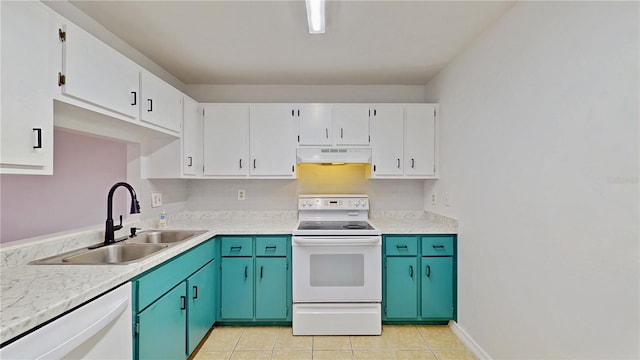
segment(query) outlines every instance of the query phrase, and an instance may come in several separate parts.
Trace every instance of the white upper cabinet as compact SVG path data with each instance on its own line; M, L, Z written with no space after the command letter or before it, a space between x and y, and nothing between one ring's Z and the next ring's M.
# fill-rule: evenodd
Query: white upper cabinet
M332 118L334 145L357 146L369 146L369 120L370 108L368 105L356 104L341 104L332 106Z
M180 131L183 118L183 95L176 89L151 73L143 69L140 74L140 98L141 102L140 111L140 119L148 123L176 132Z
M137 119L139 115L139 75L140 67L129 59L71 22L61 19L58 29L60 46L62 50L62 67L59 71L60 75L59 84L62 94L120 114L132 119ZM65 101L63 96L61 100Z
M437 104L404 104L392 105L375 105L376 112L371 116L371 138L372 156L371 177L376 178L413 178L432 179L437 178L437 119Z
M404 107L401 105L381 105L375 107L370 120L370 125L372 156L372 174L374 177L391 175L394 176L402 176L404 159L403 154L403 144L404 128L403 124L404 114Z
M291 115L291 106L279 104L204 104L204 175L216 177L247 177L290 178L295 176L295 152L297 141L297 117Z
M55 80L52 63L51 42L54 37L49 30L51 10L40 2L20 2L0 1L1 24L1 59L0 142L0 174L30 174L51 175L53 170L53 105L51 81Z
M184 175L198 175L202 173L203 165L202 157L203 153L203 119L197 102L185 96L184 99L184 117L182 142L183 148L183 158L182 162Z
M249 176L249 104L205 104L204 109L204 175L219 176Z
M275 104L252 104L250 108L250 133L251 175L275 177L295 177L296 152L297 140L298 122L296 118L291 116L291 109L289 105Z
M437 174L436 170L437 150L437 139L436 104L417 104L405 106L404 153L405 173L407 176L435 178Z
M304 146L308 145L317 146L325 146L332 145L332 116L330 104L304 104L291 106L291 115L298 119L299 128L298 132L299 136L299 145Z

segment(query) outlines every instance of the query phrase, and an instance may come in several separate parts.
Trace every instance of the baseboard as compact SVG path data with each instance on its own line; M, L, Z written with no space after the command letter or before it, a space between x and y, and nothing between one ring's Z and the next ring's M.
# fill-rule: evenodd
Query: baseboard
M481 360L493 360L489 355L480 345L476 343L473 339L463 328L459 326L457 322L451 320L449 326L453 333L456 334L461 341Z

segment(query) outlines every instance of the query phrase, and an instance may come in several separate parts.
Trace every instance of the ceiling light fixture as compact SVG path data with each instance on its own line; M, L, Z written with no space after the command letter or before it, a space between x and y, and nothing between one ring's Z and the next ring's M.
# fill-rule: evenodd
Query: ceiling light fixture
M310 34L325 34L325 0L305 0L306 2L307 16L309 31Z

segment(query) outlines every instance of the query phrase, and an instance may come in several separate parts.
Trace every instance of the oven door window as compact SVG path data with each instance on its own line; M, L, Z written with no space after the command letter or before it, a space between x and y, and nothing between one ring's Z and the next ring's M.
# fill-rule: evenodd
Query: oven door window
M364 274L365 270L363 254L313 254L309 256L310 274L310 287L359 287L364 286L365 278Z

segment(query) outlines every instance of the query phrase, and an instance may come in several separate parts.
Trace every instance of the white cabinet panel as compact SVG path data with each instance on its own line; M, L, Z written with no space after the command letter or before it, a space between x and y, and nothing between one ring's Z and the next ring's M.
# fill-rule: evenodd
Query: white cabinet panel
M369 113L370 109L368 105L354 104L333 105L332 117L334 145L348 145L365 146L369 145Z
M404 161L403 157L404 131L403 121L404 117L404 109L402 105L382 105L374 108L374 112L370 119L370 124L372 155L372 177L391 175L403 175L403 165Z
M60 25L60 31L64 32L64 36L61 41L63 62L61 71L65 78L62 87L62 94L90 103L126 116L133 119L137 119L139 110L139 66L124 56L71 22L62 19L64 23Z
M49 30L52 11L40 2L15 2L1 1L1 63L0 144L0 173L37 174L53 174L53 106L51 81L55 79L53 75L52 56L53 47L50 43L56 38Z
M243 104L236 105L232 104L212 104L204 106L204 175L225 176L249 176L249 105Z
M408 105L405 109L405 139L404 143L405 165L405 174L408 176L417 176L434 177L436 173L436 120L435 105L431 104L422 104L418 105Z
M183 116L182 94L176 89L151 73L143 70L140 74L140 97L142 103L140 107L140 120L156 125L172 131L179 132L181 127Z
M299 145L303 146L310 145L323 146L332 144L332 117L330 104L306 104L300 105L292 106L293 115L298 118L299 126Z
M184 97L184 120L182 141L183 147L183 175L197 175L201 173L203 165L202 159L203 149L203 121L198 103L188 97Z
M251 106L250 115L250 131L251 175L262 176L294 177L295 173L297 136L297 120L290 115L290 109L289 105L271 104L256 104Z

